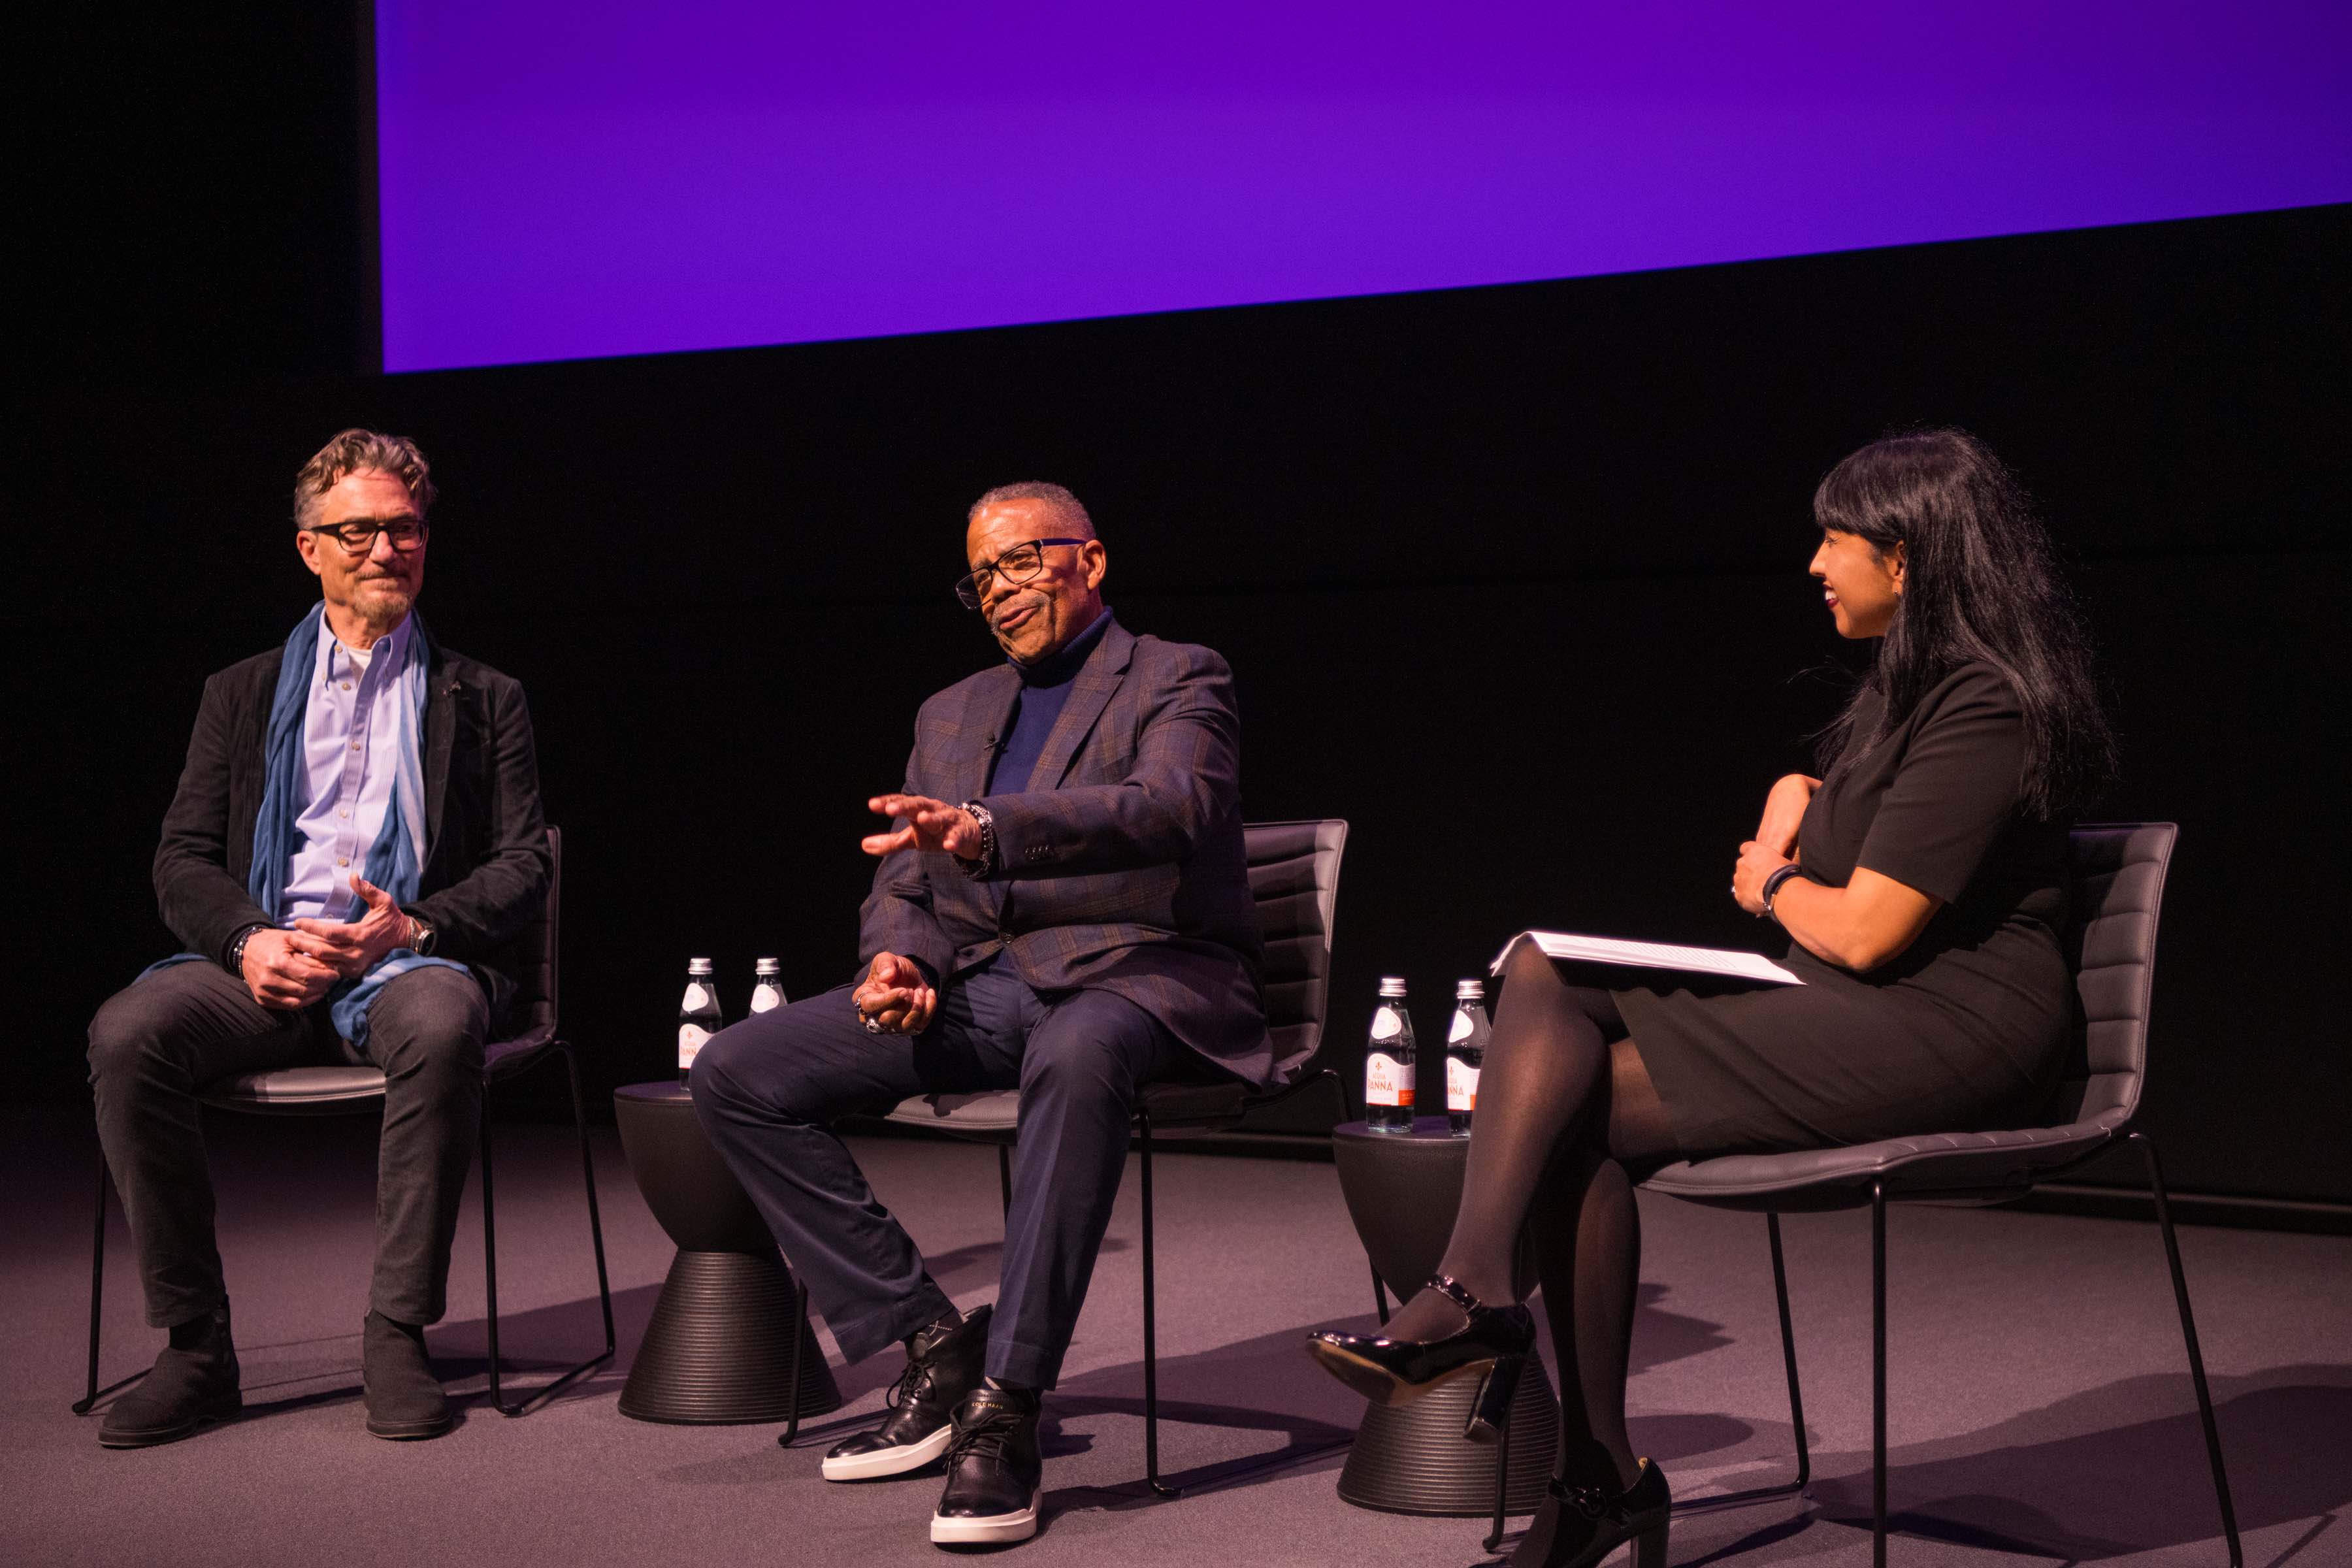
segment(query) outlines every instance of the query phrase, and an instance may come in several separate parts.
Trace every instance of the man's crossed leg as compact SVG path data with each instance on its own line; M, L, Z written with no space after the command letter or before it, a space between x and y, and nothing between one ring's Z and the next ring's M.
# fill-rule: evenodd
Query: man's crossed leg
M764 1216L849 1362L901 1341L910 1361L882 1425L836 1446L824 1461L827 1479L859 1479L909 1473L946 1457L948 1480L931 1525L939 1543L1013 1542L1034 1533L1042 1468L1036 1440L1040 1394L1055 1384L1124 1171L1134 1100L1142 1083L1186 1070L1193 1058L1140 1006L1108 992L1033 990L1002 957L944 987L934 1020L919 1037L866 1031L847 986L755 1016L712 1037L696 1058L691 1083L699 1120ZM829 1123L850 1112L881 1113L909 1096L1019 1088L1020 1124L996 1303L965 1321L930 1277L912 1239L881 1204Z

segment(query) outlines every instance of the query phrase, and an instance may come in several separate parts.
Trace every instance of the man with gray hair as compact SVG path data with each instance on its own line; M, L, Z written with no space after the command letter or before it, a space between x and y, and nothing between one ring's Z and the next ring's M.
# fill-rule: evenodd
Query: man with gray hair
M1041 1480L1039 1399L1056 1382L1124 1168L1137 1090L1149 1080L1192 1076L1267 1085L1297 1064L1276 1061L1259 997L1260 935L1247 879L1238 782L1238 724L1227 664L1209 649L1129 633L1102 603L1108 557L1083 506L1062 486L1029 482L990 490L969 511L961 601L983 616L1005 659L924 703L902 787L867 803L893 826L862 843L880 861L862 911L859 980L725 1029L702 1047L690 1078L698 1116L798 1270L848 1360L903 1342L908 1362L880 1424L834 1447L822 1466L828 1480L870 1480L946 1467L929 1537L940 1545L1007 1544L1034 1534ZM916 1244L879 1204L830 1122L917 1095L1018 1088L1019 1130L996 1300L965 1318L928 1274Z
M383 1438L431 1438L452 1424L446 1397L426 1360L422 1329L444 1314L449 1250L480 1113L484 1045L510 990L509 944L541 906L550 873L530 723L519 683L437 644L417 616L434 491L425 458L407 439L358 429L341 432L303 468L295 485L295 547L322 592L285 644L210 677L153 865L161 917L189 951L155 964L102 1006L90 1025L89 1056L100 1138L138 1251L149 1324L169 1331L169 1343L142 1384L107 1408L99 1440L108 1447L143 1447L181 1438L238 1410L242 1400L196 1096L218 1079L304 1063L373 1064L385 1075L373 1280L361 1337L367 1430Z

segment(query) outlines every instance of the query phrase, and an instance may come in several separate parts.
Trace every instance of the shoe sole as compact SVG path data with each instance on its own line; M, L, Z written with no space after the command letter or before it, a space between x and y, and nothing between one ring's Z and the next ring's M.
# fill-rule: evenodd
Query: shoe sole
M189 1421L173 1426L131 1431L101 1429L99 1437L100 1447L117 1449L132 1449L163 1445L194 1436L205 1426L230 1420L242 1410L241 1395L201 1413Z
M828 1481L853 1481L876 1479L906 1474L932 1465L944 1454L953 1436L953 1422L944 1422L937 1431L915 1443L837 1458L827 1455L822 1465L822 1477Z
M994 1545L1008 1544L1030 1539L1036 1531L1036 1497L1033 1492L1029 1506L1014 1512L986 1517L932 1517L929 1537L935 1545Z
M415 1441L436 1437L448 1431L454 1424L454 1415L446 1415L436 1420L399 1423L380 1422L371 1416L366 1423L366 1429L373 1436L394 1441Z
M1468 1376L1483 1376L1494 1364L1490 1360L1468 1363L1423 1384L1402 1383L1381 1365L1319 1340L1310 1340L1308 1349L1314 1359L1349 1387L1374 1405L1391 1408L1410 1404L1448 1383Z

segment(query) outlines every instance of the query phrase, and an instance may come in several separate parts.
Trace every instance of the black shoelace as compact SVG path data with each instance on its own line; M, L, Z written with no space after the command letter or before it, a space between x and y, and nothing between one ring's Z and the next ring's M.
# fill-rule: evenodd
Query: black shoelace
M945 1458L946 1463L950 1467L968 1455L976 1454L1001 1462L1005 1458L1006 1446L1018 1431L1023 1420L1023 1414L1015 1408L998 1408L969 1426L958 1426Z
M886 1408L897 1409L915 1398L929 1379L931 1370L928 1361L912 1357L886 1398Z

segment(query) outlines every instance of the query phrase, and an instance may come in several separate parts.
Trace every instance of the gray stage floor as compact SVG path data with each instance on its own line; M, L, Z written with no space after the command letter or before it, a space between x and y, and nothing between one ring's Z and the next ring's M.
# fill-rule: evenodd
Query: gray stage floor
M614 1400L671 1253L605 1131L598 1165L622 1342L620 1364L524 1420L507 1421L474 1399L457 1431L431 1444L388 1445L362 1431L356 1363L367 1268L373 1143L364 1124L215 1123L223 1227L248 1404L245 1419L161 1450L102 1452L94 1421L67 1412L81 1387L91 1142L76 1123L8 1124L0 1286L0 1559L30 1563L925 1563L942 1560L924 1532L936 1479L842 1488L818 1479L819 1446L780 1451L772 1427L657 1427L621 1417ZM1899 1563L2224 1562L2158 1236L2146 1224L1980 1211L1911 1209L1890 1217L1893 1479ZM1368 1278L1328 1164L1175 1154L1159 1167L1165 1464L1180 1471L1351 1427L1360 1407L1299 1352L1309 1327L1370 1321ZM1137 1211L1131 1175L1048 1423L1047 1524L1021 1563L1393 1563L1459 1568L1483 1561L1479 1523L1369 1513L1336 1499L1337 1457L1170 1503L1147 1499L1142 1476ZM2351 1563L2352 1239L2188 1227L2181 1232L2251 1564ZM1777 1476L1790 1450L1762 1222L1644 1198L1646 1261L1632 1391L1634 1437L1685 1497ZM1846 1215L1787 1222L1795 1319L1816 1461L1814 1499L1677 1520L1673 1563L1868 1562L1868 1218ZM566 1131L519 1126L503 1133L499 1188L507 1347L542 1366L593 1343L593 1276ZM961 1303L989 1299L1000 1237L991 1151L878 1139L859 1144L879 1191L933 1256L935 1272ZM478 1216L470 1205L459 1238L451 1316L430 1339L457 1388L479 1394L484 1350ZM141 1325L118 1221L105 1324L109 1378L151 1360L158 1338ZM896 1353L841 1373L856 1415L878 1407Z

